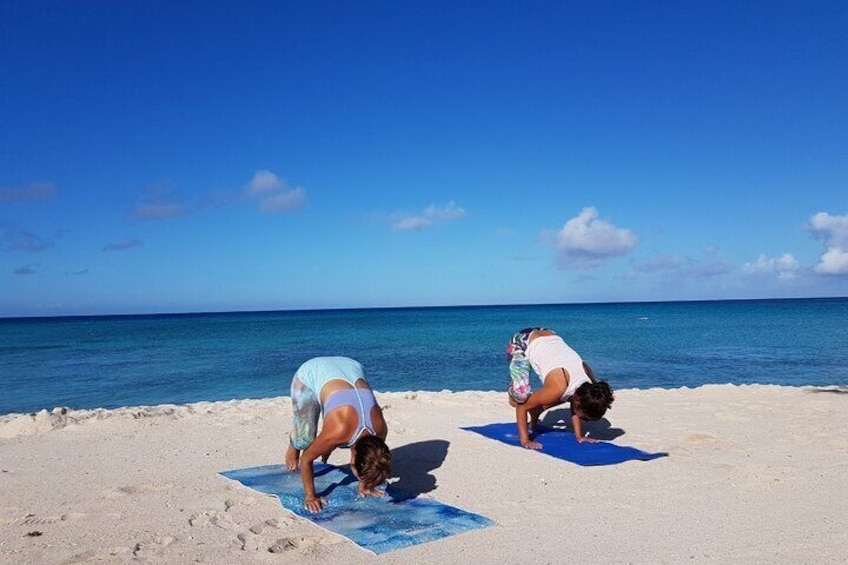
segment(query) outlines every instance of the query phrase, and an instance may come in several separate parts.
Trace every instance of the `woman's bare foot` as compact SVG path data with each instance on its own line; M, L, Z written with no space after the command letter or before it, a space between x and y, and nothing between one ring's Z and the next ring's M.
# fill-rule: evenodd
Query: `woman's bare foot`
M299 459L300 455L300 451L294 448L290 443L287 449L285 456L285 464L286 468L290 471L295 471L298 467Z

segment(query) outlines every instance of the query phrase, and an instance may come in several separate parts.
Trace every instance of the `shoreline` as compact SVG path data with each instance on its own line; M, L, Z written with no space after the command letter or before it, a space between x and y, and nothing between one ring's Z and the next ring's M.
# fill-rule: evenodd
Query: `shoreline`
M253 408L264 409L275 407L285 408L291 400L287 395L278 397L201 401L180 404L170 403L163 404L123 406L112 408L91 408L75 409L63 406L57 406L50 409L44 408L35 412L15 412L0 415L0 438L14 437L19 434L9 433L12 428L21 430L21 435L32 435L62 428L89 420L100 420L117 417L146 418L164 417L179 418L197 414L223 412ZM764 388L811 390L826 392L848 393L848 386L835 385L819 386L812 385L742 384L725 383L721 384L706 384L695 387L684 386L672 388L657 387L621 389L615 391L616 395L620 393L655 391L694 391L725 387L744 389ZM449 395L491 396L494 401L505 396L504 391L454 391L445 389L440 391L409 391L375 392L378 399L409 398Z
M128 405L109 408L73 408L66 406L57 406L29 412L13 412L0 414L0 437L13 437L3 432L5 426L18 425L22 422L33 423L40 433L53 429L60 429L69 423L78 423L91 419L102 419L130 415L135 418L163 416L177 416L208 412L235 410L246 408L264 408L290 403L290 396L282 395L277 397L257 398L237 398L226 400L215 400L178 403ZM779 388L848 393L848 385L790 385L751 383L736 384L732 383L715 384L711 383L694 387L684 386L669 388L659 387L615 389L615 394L630 391L678 391L685 390L694 391L716 387L751 388ZM496 398L503 397L506 391L484 390L472 390L456 391L445 389L438 391L394 391L388 392L374 391L378 398L384 398L437 395L491 395Z
M284 510L275 498L260 495L220 476L221 471L282 462L291 411L288 397L105 409L54 411L0 416L0 563L288 563L425 563L461 560L473 563L522 563L532 554L539 563L572 561L621 563L732 562L792 564L812 558L816 563L842 563L848 541L848 494L843 487L848 464L848 388L726 384L668 389L621 389L607 418L585 426L595 437L649 451L666 451L668 458L599 467L583 467L494 442L459 428L515 418L501 392L376 392L390 426L387 441L395 456L395 481L406 481L418 494L492 518L495 526L376 556ZM347 464L347 451L332 455L331 464ZM555 422L565 415L556 408L542 416Z

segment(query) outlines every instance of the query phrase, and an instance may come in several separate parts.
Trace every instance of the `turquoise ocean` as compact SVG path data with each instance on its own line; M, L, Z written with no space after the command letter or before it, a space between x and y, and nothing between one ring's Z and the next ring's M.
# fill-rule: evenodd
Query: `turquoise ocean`
M613 388L694 387L710 383L848 386L848 298L554 305L447 307L39 318L0 319L0 414L66 407L78 409L288 396L291 376L300 364L313 356L345 355L362 361L372 386L378 391L505 390L508 380L505 346L512 334L526 326L546 326L560 333Z

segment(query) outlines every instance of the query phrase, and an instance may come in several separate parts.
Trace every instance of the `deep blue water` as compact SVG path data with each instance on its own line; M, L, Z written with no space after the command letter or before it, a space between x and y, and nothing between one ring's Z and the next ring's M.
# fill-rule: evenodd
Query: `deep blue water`
M291 377L301 362L318 355L346 355L362 361L373 388L383 391L430 390L505 390L508 379L504 346L513 333L526 326L544 325L559 332L613 388L692 387L708 383L769 383L787 385L848 385L848 298L822 299L385 309L60 318L0 319L0 414L66 406L79 409L287 395Z

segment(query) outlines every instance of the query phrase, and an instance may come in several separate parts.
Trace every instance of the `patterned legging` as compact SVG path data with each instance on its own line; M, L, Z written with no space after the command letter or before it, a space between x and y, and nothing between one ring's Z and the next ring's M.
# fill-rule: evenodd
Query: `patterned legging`
M509 358L510 383L508 390L509 396L519 404L526 402L530 395L531 391L530 379L531 373L531 366L529 361L526 356L527 343L530 335L533 331L547 329L540 327L529 327L521 330L515 334L507 345L506 351Z
M298 450L304 450L313 442L317 434L318 423L322 410L318 395L295 376L292 381L291 388L291 396L293 411L293 426L290 435L291 444Z

